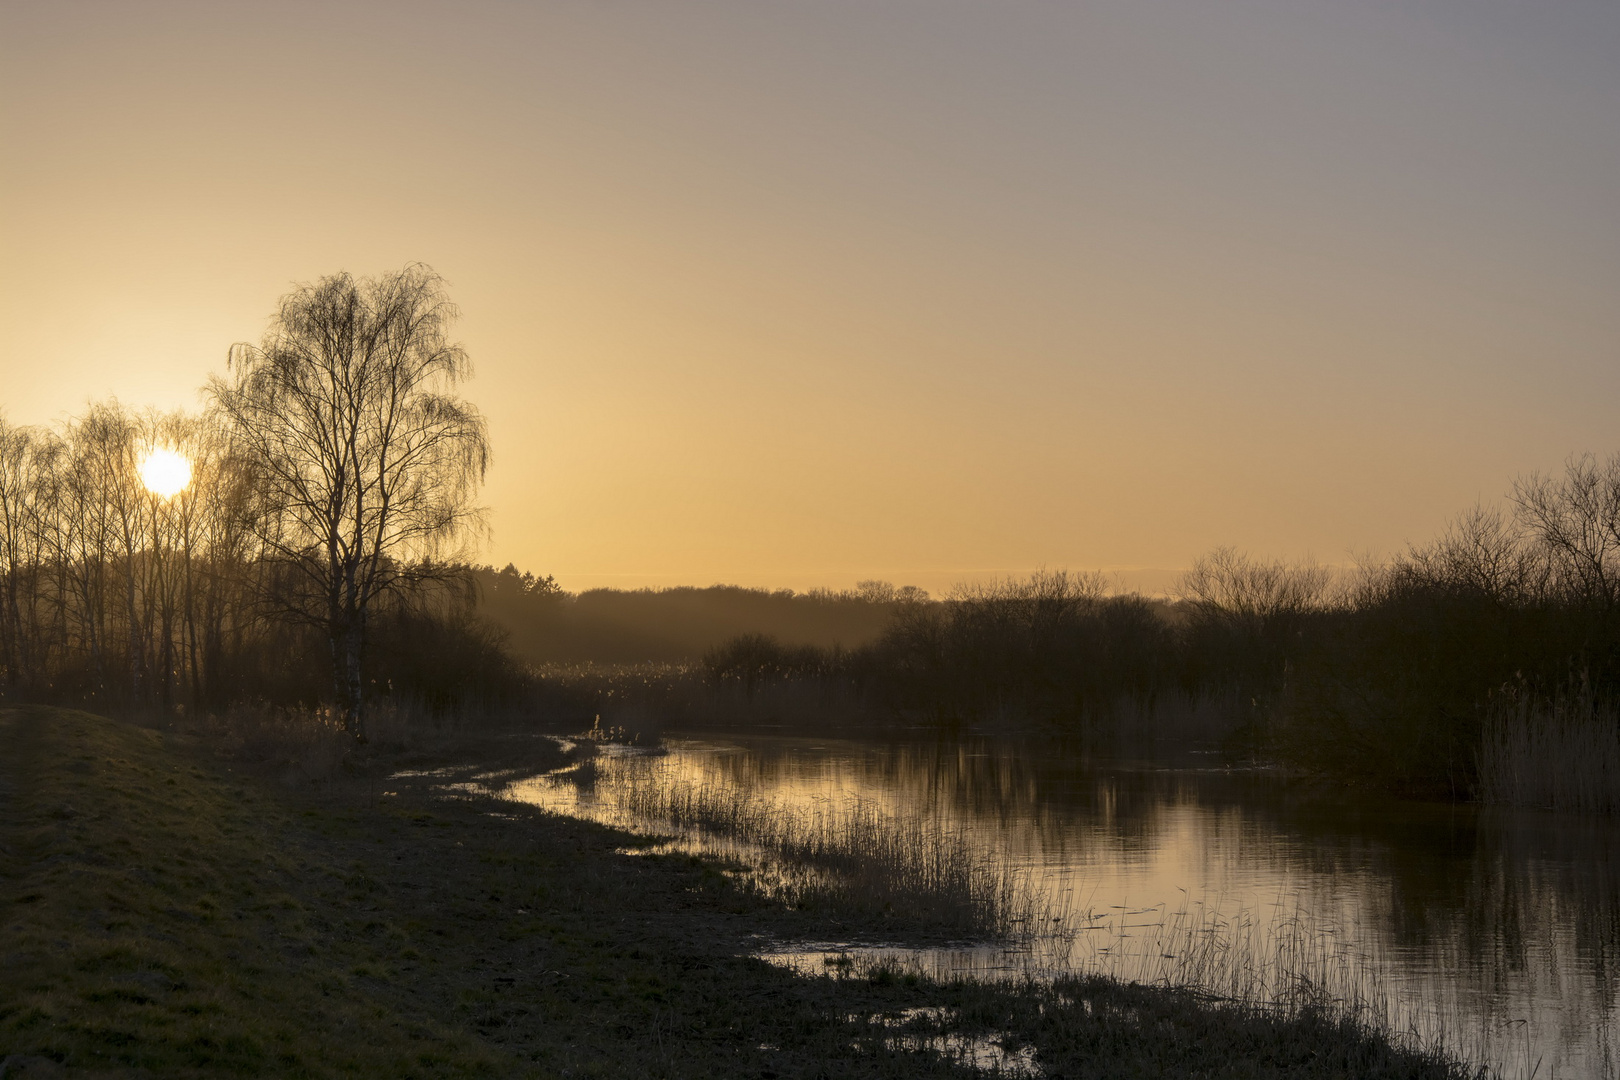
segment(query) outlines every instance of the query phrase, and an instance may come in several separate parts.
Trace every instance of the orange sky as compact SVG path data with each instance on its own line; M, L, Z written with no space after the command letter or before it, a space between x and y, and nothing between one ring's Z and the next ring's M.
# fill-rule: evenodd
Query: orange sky
M449 278L478 376L466 389L492 423L490 559L553 573L567 586L734 582L803 587L881 576L938 590L955 579L1040 566L1178 568L1217 543L1335 562L1430 535L1450 513L1578 450L1620 450L1620 7L1562 0L1275 0L615 2L206 4L12 1L0 6L0 405L14 422L50 422L96 397L186 407L233 340L256 339L281 292L340 267L364 275L424 260Z

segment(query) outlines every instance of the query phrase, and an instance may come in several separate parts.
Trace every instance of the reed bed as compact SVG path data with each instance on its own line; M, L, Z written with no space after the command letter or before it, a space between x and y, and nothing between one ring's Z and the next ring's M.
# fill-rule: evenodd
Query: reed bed
M1225 911L1191 899L1179 909L1084 911L1071 900L1078 892L1068 877L1041 879L966 832L923 817L901 816L861 796L786 801L729 780L682 777L653 762L622 759L604 768L592 757L588 780L562 771L553 780L589 789L596 817L637 830L675 832L685 845L746 860L750 882L794 904L897 913L931 925L998 942L1004 964L1011 954L1026 976L1043 979L1082 973L1146 985L1187 990L1217 1000L1290 1011L1331 1006L1342 1014L1388 1015L1371 960L1350 946L1335 921L1312 914L1299 899L1278 898L1276 913L1245 909ZM895 951L882 947L878 952L894 960Z
M1452 996L1390 980L1385 958L1365 953L1352 929L1365 914L1284 892L1271 903L1241 908L1189 899L1178 908L1084 910L1073 898L1085 894L1082 881L1021 868L989 837L928 819L893 813L877 801L850 795L791 800L730 779L682 773L662 760L631 752L590 757L588 777L559 772L546 787L566 797L574 812L644 833L675 834L675 848L733 860L745 882L792 905L899 916L894 924L866 923L865 936L881 925L947 930L951 939L853 947L811 944L767 953L767 959L802 973L856 975L882 980L897 972L953 985L957 980L1048 988L1076 985L1155 989L1231 1018L1232 1024L1338 1024L1358 1038L1432 1060L1492 1062L1500 1075L1532 1074L1534 1062L1521 1069L1507 1067L1516 1052L1502 1032L1481 1028L1474 1007Z
M1047 904L1022 932L1014 956L980 948L944 949L883 946L856 950L820 949L772 954L775 960L804 973L830 967L865 974L891 969L934 979L1012 977L1017 981L1046 984L1061 979L1094 978L1188 993L1210 1004L1237 1005L1287 1016L1313 1010L1356 1019L1371 1026L1386 1027L1404 1011L1384 985L1373 958L1350 944L1338 923L1312 913L1300 898L1279 898L1277 913L1251 908L1222 911L1193 900L1172 911L1161 906L1141 910L1071 911Z
M1245 908L1226 913L1194 901L1175 909L1118 910L1103 916L1079 911L1070 918L1041 918L1025 937L1021 966L984 949L879 948L785 952L767 958L806 975L832 971L844 976L883 980L912 976L939 981L1020 985L1093 1009L1120 1009L1120 1021L1129 1023L1143 1001L1154 1011L1172 1005L1185 1016L1199 1014L1227 1033L1244 1028L1255 1038L1274 1038L1292 1025L1335 1030L1340 1037L1436 1067L1438 1075L1484 1080L1510 1076L1534 1077L1537 1064L1518 1026L1484 1023L1456 996L1400 988L1388 980L1374 957L1353 946L1337 922L1312 913L1300 898L1279 897L1277 913ZM1363 1075L1382 1074L1370 1066Z
M618 822L669 830L719 846L758 864L749 870L753 883L796 906L829 906L898 916L939 930L1004 938L1025 934L1037 898L1016 869L979 851L962 831L931 822L899 816L866 799L788 803L731 783L671 777L657 767L644 770L604 770L595 777L593 796Z
M749 859L751 881L791 903L901 913L931 925L998 941L1013 948L1027 975L1043 978L1084 972L1125 982L1191 991L1214 1000L1289 1011L1329 1007L1342 1015L1388 1015L1370 960L1349 946L1336 924L1282 898L1276 915L1248 909L1225 912L1192 900L1178 910L1080 911L1068 899L1075 891L1021 870L967 833L924 818L896 815L868 798L820 799L788 803L730 781L678 777L655 765L641 768L622 767L594 772L594 799L603 815L616 823L677 833L712 851Z
M1496 1016L1463 989L1430 980L1408 981L1389 968L1389 957L1356 942L1354 927L1366 914L1347 910L1335 913L1299 894L1282 893L1270 904L1224 911L1191 898L1177 909L1119 912L1092 925L1100 933L1067 959L1068 974L1059 974L1058 980L1097 976L1115 985L1151 987L1188 995L1204 1004L1246 1015L1292 1021L1312 1017L1330 1020L1431 1062L1452 1062L1455 1074L1482 1080L1495 1077L1534 1077L1538 1066L1523 1023Z
M1611 702L1600 700L1587 689L1548 699L1525 696L1499 698L1488 708L1478 760L1479 792L1481 802L1504 806L1544 808L1563 811L1612 814L1620 811L1620 710Z
M1517 1044L1520 1027L1482 1024L1455 997L1399 990L1382 978L1374 959L1350 945L1335 922L1310 914L1299 898L1279 897L1280 913L1244 909L1227 915L1192 901L1178 909L1119 910L1098 919L1081 912L1071 928L1049 919L1029 936L1020 967L992 950L884 947L772 953L766 958L797 972L892 982L912 977L955 986L1015 986L1044 999L1043 1011L1079 1009L1071 1023L1107 1015L1123 1029L1201 1027L1200 1041L1272 1044L1266 1053L1281 1061L1302 1043L1349 1053L1351 1071L1334 1075L1432 1075L1473 1080L1536 1076L1536 1057ZM1377 1063L1384 1059L1405 1061L1408 1071Z

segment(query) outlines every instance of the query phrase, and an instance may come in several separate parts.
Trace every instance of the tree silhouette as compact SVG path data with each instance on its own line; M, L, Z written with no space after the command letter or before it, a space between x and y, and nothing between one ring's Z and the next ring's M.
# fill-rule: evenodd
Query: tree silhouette
M236 451L249 461L263 505L254 517L256 536L279 571L267 578L280 611L320 627L330 643L336 700L345 730L365 741L363 668L368 620L380 598L438 574L451 547L482 519L472 500L489 460L485 421L474 407L454 395L454 386L471 372L464 350L447 337L457 311L447 298L442 277L420 264L370 280L338 273L287 294L260 345L233 345L229 359L230 378L212 380L209 393L231 422Z

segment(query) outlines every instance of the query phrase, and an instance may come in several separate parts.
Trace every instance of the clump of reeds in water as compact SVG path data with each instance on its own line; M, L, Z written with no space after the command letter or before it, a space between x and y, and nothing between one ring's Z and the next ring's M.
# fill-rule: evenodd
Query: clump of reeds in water
M1317 1017L1435 1056L1456 1041L1462 1016L1453 1003L1404 994L1386 984L1378 959L1356 947L1356 935L1298 895L1279 895L1275 909L1224 909L1190 900L1179 909L1078 911L1062 881L1041 882L981 839L932 820L894 814L873 800L772 798L735 781L686 778L651 763L626 767L601 770L594 794L595 816L618 825L680 834L687 846L757 864L751 880L790 903L857 911L891 910L918 923L1011 946L984 956L992 980L1021 969L1032 985L1091 978L1166 990L1238 1016L1268 1016L1281 1020ZM959 967L959 949L882 947L837 954L845 974L883 967L948 980L973 969ZM780 954L774 959L798 970L821 972L831 955L812 947L803 954ZM1484 1060L1500 1058L1481 1042Z
M1476 1028L1455 999L1401 991L1384 977L1377 959L1354 944L1354 934L1298 896L1279 895L1274 912L1248 907L1225 911L1191 899L1179 908L1113 909L1103 913L1071 911L1065 917L1039 919L1019 947L1026 960L1024 987L1043 987L1072 1003L1084 999L1086 1009L1119 1009L1120 1023L1162 1022L1177 1012L1237 1041L1272 1038L1292 1025L1335 1029L1338 1038L1435 1067L1401 1074L1483 1078L1495 1072L1461 1064L1467 1060L1504 1063L1514 1056L1495 1031ZM787 958L787 967L814 974L817 963L850 977L885 978L885 972L951 980L965 973L945 951L888 949L832 954L810 952ZM996 962L991 981L1019 969ZM1386 1075L1368 1063L1367 1075Z
M892 913L921 924L963 933L1002 936L1022 932L1034 899L1013 867L978 852L963 833L932 822L898 816L862 799L793 803L772 799L732 784L668 778L656 771L640 776L619 776L597 782L596 797L610 801L621 814L686 833L697 832L756 850L771 864L755 874L756 883L795 905L825 905Z
M1161 908L1122 913L1092 924L1107 934L1089 957L1081 958L1075 967L1121 981L1188 990L1210 999L1291 1012L1304 1008L1327 1009L1344 1015L1381 1014L1386 1009L1370 959L1352 947L1333 920L1314 914L1297 900L1291 904L1280 901L1278 914L1268 918L1258 911L1245 908L1228 913L1191 901L1174 911Z
M1583 687L1549 699L1527 695L1502 695L1492 701L1487 711L1478 763L1480 800L1489 804L1595 813L1620 813L1620 709Z
M1060 979L1098 977L1120 986L1141 986L1171 991L1230 1015L1293 1021L1313 1017L1368 1037L1373 1043L1427 1060L1444 1076L1534 1076L1538 1066L1522 1027L1482 1018L1466 989L1444 980L1406 981L1390 968L1388 955L1356 931L1366 913L1322 903L1325 898L1284 891L1269 905L1223 908L1190 898L1177 909L1116 910L1079 928L1069 952L1056 956Z

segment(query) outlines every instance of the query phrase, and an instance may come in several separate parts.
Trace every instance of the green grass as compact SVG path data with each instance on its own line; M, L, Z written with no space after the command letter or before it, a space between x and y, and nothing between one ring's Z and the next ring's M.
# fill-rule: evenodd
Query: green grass
M160 734L82 713L26 707L0 716L4 793L0 808L4 868L0 936L6 979L0 991L0 1048L81 1066L132 1067L163 1075L491 1075L504 1063L475 1041L426 1017L404 1015L365 992L366 972L386 972L396 963L403 936L395 926L363 922L356 911L368 885L364 873L304 860L281 836L293 826L287 812L254 789L202 768L168 748Z
M859 936L866 928L855 913L795 911L737 886L719 867L691 857L623 853L648 842L611 829L474 796L450 801L433 793L434 780L357 781L316 794L241 777L242 762L219 761L210 747L82 713L30 708L0 713L0 1060L44 1059L83 1076L230 1076L843 1077L964 1077L984 1075L963 1048L996 1045L1037 1062L1047 1077L1461 1077L1464 1071L1437 1056L1402 1048L1368 1029L1308 1011L1281 1016L1096 978L1051 986L932 982L884 969L804 978L746 955L766 941Z

